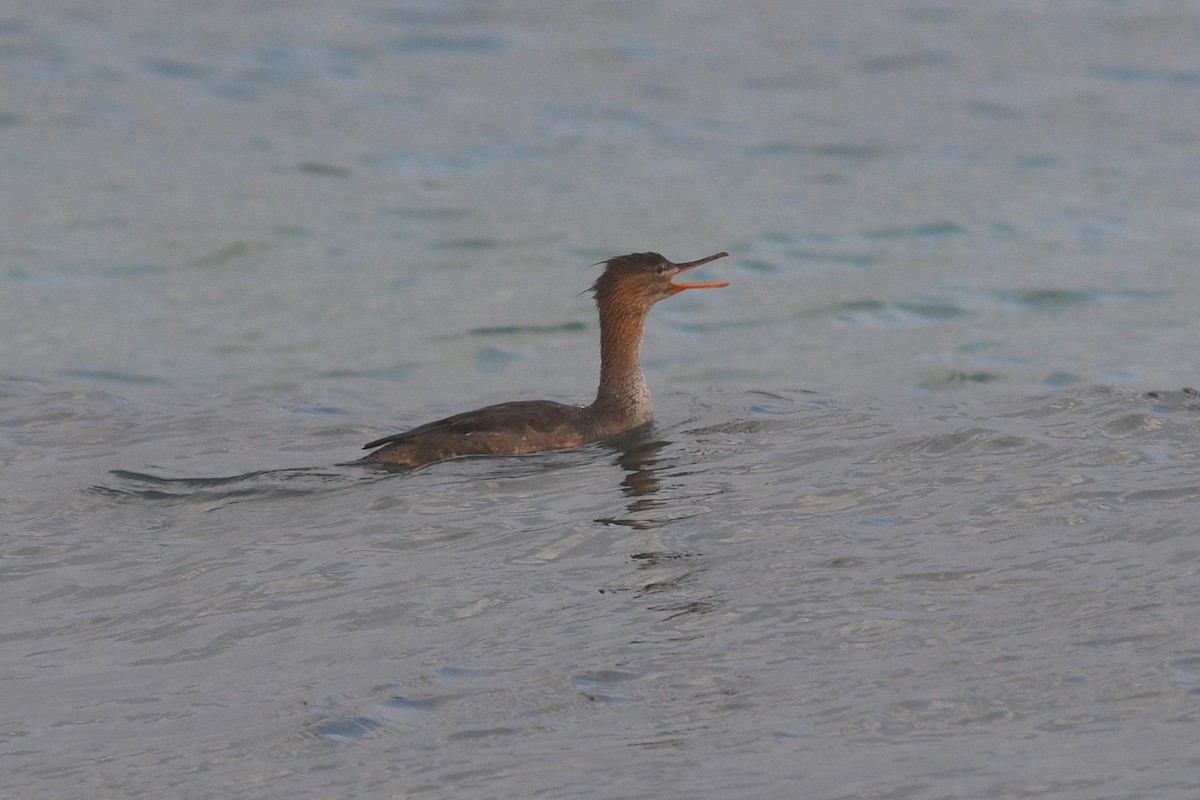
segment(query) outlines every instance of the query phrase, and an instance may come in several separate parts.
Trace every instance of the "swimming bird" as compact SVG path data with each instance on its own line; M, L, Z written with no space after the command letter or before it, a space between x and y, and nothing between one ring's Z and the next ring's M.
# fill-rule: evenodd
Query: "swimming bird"
M724 251L695 261L676 264L657 253L646 251L607 259L603 272L591 287L599 314L601 349L600 381L595 400L590 405L578 406L543 400L505 402L458 414L369 442L363 449L377 448L362 461L414 468L437 461L467 455L509 455L568 448L614 438L650 423L652 416L651 398L639 358L646 316L654 303L688 289L724 287L728 281L673 283L675 275L729 255Z

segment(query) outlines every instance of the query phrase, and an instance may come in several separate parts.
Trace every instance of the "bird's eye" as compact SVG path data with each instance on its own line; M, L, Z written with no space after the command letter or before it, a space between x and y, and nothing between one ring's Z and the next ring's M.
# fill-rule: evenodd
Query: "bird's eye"
M660 275L665 274L670 270L670 266L664 263L660 263L656 268L656 273Z

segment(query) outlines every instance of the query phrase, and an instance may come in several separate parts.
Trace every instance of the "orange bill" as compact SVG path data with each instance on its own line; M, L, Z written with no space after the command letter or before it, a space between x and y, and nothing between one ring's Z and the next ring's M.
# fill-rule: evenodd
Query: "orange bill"
M729 281L713 281L711 282L671 283L670 290L672 295L687 289L708 288L717 288L729 285ZM727 256L727 252L720 252L701 259L676 265L676 274Z

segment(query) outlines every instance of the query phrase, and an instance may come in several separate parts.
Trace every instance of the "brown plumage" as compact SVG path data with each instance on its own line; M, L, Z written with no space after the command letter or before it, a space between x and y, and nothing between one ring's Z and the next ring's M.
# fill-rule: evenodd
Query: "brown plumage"
M656 302L686 289L726 286L728 282L672 283L673 275L728 255L723 252L695 261L676 265L657 253L639 253L611 258L592 287L599 314L601 334L601 373L596 399L589 406L573 406L545 400L507 402L465 412L370 442L363 449L381 448L365 456L364 461L414 467L457 456L489 454L508 455L573 447L618 436L650 422L652 411L650 396L640 364L639 354L646 314Z

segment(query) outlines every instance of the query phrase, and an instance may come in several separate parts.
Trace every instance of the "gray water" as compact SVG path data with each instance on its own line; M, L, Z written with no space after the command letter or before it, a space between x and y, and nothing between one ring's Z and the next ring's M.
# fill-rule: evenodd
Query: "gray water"
M0 11L0 598L0 797L1193 798L1200 794L1200 425L1199 362L1200 12L1192 2L546 3L542 2L69 4L51 0ZM511 397L587 402L595 385L597 328L586 289L603 257L651 248L679 261L728 249L703 275L732 285L672 298L652 311L643 354L658 421L646 437L521 458L457 460L398 475L350 464L364 441L455 411Z

